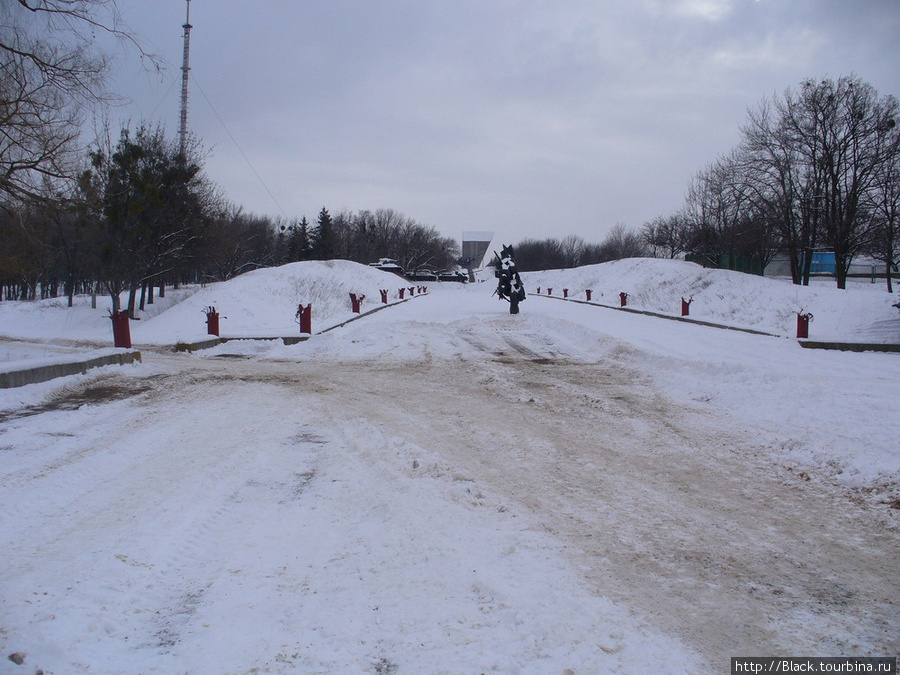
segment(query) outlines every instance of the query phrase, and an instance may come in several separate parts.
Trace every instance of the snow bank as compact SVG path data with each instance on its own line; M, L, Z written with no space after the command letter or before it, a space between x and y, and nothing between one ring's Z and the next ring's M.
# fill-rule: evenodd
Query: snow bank
M592 301L601 304L619 306L619 292L627 292L629 307L680 316L681 298L694 298L689 310L691 317L738 327L750 328L785 336L796 336L796 313L803 311L814 314L809 337L819 340L867 342L900 342L900 314L893 306L897 296L885 292L882 284L854 284L847 290L836 289L833 281L823 281L807 287L794 285L786 280L766 278L732 271L708 269L686 261L635 258L565 270L530 272L522 275L528 292L545 294L549 286L555 296L562 296L564 287L569 289L569 297L584 300L586 289L592 289Z
M796 329L796 312L812 312L811 339L856 342L900 342L900 313L892 306L897 296L885 292L882 284L857 283L847 290L836 289L831 281L822 281L805 288L783 281L728 271L707 269L681 260L630 259L572 269L524 273L523 278L530 293L553 287L553 296L561 296L563 288L568 288L570 298L585 300L585 289L591 289L594 302L618 307L620 291L628 293L628 306L679 316L681 299L693 297L690 314L694 318L793 337ZM134 344L173 344L178 341L199 339L206 335L204 308L214 305L220 314L220 330L223 337L282 337L300 333L295 318L298 304L312 304L312 328L315 333L353 317L348 293L364 294L363 311L381 303L379 289L389 290L389 302L398 302L398 289L415 285L390 273L348 261L307 261L250 272L226 282L171 291L138 314L141 320L130 323ZM63 298L31 302L0 302L0 337L71 345L80 341L112 341L108 298L98 298L98 309L91 309L89 296L80 296L70 309ZM8 348L3 361L26 357ZM44 348L41 357L64 351ZM492 279L476 286L483 290L493 286Z
M312 329L314 333L353 317L349 293L364 295L363 311L381 303L380 289L389 290L389 301L397 302L399 289L416 285L393 274L348 261L306 261L250 272L225 282L210 285L198 291L185 301L143 324L131 326L134 342L170 343L206 335L204 308L214 306L220 314L220 332L223 337L281 337L299 334L299 327L295 320L298 304L312 304Z
M220 331L223 337L247 336L264 337L279 337L299 334L299 326L294 320L299 304L312 304L312 328L315 333L353 317L349 293L365 296L363 311L381 303L380 289L389 290L389 302L397 302L400 289L415 285L395 275L353 262L337 261L307 261L253 271L225 282L168 291L166 298L159 298L138 315L139 320L131 322L131 336L135 344L174 344L179 341L206 337L205 307L215 306L220 315ZM79 296L73 308L68 308L66 298L60 298L31 302L0 302L0 336L19 340L112 341L112 330L109 314L111 304L108 297L98 297L97 309L91 309L89 296ZM10 347L8 357L17 358ZM42 356L51 355L44 349Z

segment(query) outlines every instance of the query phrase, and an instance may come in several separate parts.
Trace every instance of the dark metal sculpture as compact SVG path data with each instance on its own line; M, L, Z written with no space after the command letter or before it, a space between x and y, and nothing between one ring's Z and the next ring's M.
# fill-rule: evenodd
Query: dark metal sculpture
M503 246L499 257L495 252L495 275L498 279L498 286L495 292L501 300L507 300L510 304L510 314L519 314L519 303L525 299L526 294L514 260L514 251L512 246Z

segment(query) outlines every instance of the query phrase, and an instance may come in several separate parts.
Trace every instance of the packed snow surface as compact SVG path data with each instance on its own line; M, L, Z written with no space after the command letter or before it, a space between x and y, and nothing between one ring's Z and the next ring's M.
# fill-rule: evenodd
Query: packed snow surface
M434 284L411 300L403 279L353 263L300 263L244 275L226 283L168 293L131 325L144 362L0 392L0 673L470 673L716 673L728 668L732 655L896 655L899 650L900 354L807 350L791 338L797 310L812 312L811 337L849 342L898 342L896 298L871 287L799 289L782 281L709 271L678 261L633 260L585 268L523 275L529 293L552 286L554 298L530 295L516 317L492 294L493 283ZM57 300L0 304L0 369L110 346L109 306L78 297L74 309ZM312 303L314 336L301 344L233 339L210 350L175 354L174 342L205 337L203 309L213 305L222 313L223 336L296 336L295 313L299 303ZM693 295L692 318L771 332L774 338L610 310L624 290L630 307L677 316L681 297ZM321 333L353 318L348 293L366 295L363 312L379 307L386 288L391 306ZM591 287L597 305L559 301L563 287L577 300Z

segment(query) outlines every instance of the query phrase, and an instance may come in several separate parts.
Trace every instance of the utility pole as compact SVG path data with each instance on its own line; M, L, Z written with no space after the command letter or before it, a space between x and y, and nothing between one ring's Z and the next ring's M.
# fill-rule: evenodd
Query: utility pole
M190 0L186 0L187 7L186 20L183 25L184 33L183 37L184 41L183 49L182 84L180 118L180 128L179 132L180 140L180 154L183 160L186 154L187 134L187 114L189 73L190 69L189 64L190 32L192 27L190 23Z

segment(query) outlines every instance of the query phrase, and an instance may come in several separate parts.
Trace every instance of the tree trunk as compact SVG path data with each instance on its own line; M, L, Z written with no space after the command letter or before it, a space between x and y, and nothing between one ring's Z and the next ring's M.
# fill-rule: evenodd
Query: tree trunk
M849 265L849 256L844 251L840 251L836 247L835 252L835 274L838 289L846 289L847 276Z
M801 255L794 245L789 247L788 251L790 270L793 284L800 285L802 282Z
M118 283L103 282L111 299L111 311L115 313L121 310L121 289Z
M137 295L137 284L130 284L129 292L128 307L128 314L130 319L135 319L135 314Z
M807 286L809 285L811 266L813 251L811 248L804 249L802 276L802 285Z

